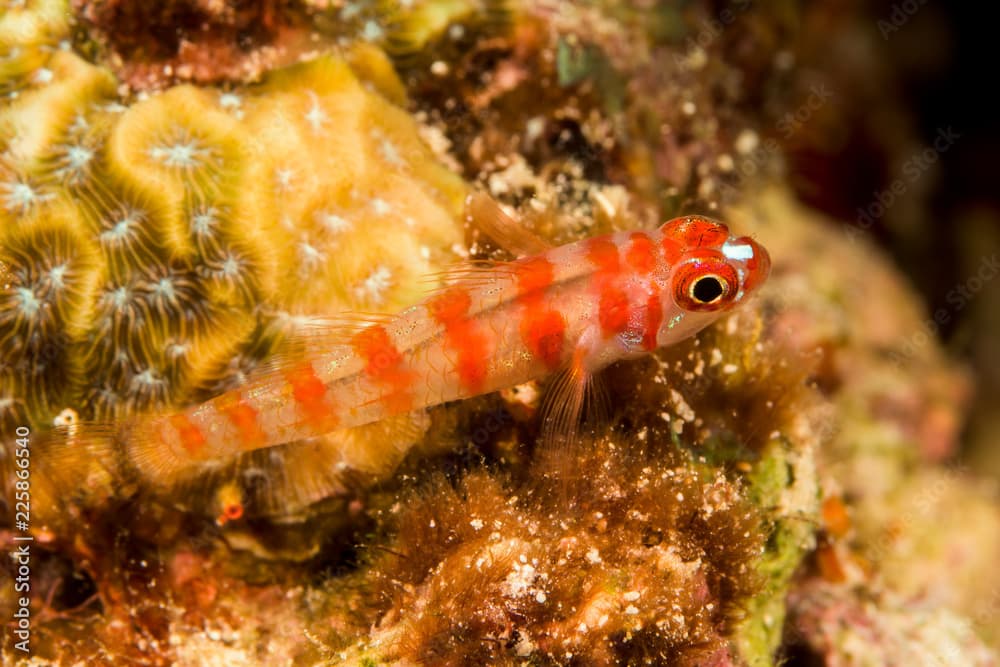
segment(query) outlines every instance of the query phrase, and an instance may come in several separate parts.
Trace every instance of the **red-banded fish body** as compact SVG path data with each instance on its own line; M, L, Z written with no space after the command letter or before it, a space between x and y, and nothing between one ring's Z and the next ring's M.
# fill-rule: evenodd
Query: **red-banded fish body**
M444 286L422 302L398 314L355 326L315 323L303 335L305 353L278 363L238 388L173 414L137 418L126 427L125 455L146 478L166 484L248 452L373 422L395 415L490 392L561 372L568 373L559 408L561 426L576 420L583 401L582 388L594 373L617 360L634 358L689 337L747 299L768 276L770 262L767 252L751 238L732 235L724 224L699 216L686 216L669 221L656 230L614 233L548 249L533 240L519 245L540 251L513 261L473 266L450 273ZM472 212L490 207L481 197L471 201Z

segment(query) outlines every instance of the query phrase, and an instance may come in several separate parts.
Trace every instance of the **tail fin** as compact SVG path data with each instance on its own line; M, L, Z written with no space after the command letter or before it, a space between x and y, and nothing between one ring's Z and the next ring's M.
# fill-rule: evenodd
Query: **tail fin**
M19 482L27 481L30 486L30 503L33 527L59 526L75 520L76 514L72 508L100 506L111 499L128 496L135 480L124 468L116 435L118 427L108 424L81 424L75 422L43 432L19 428L16 438L4 439L0 446L0 488L8 487L5 497L13 498Z
M124 421L107 422L78 420L74 411L65 409L53 422L54 428L31 439L32 478L65 494L80 491L88 493L99 487L108 493L120 493L124 486L140 484L144 486L169 487L204 470L205 462L186 455L179 443L165 443L158 428L168 416L140 416Z
M165 438L162 430L167 422L177 418L181 413L169 415L138 418L123 426L120 435L123 458L126 466L133 470L141 481L154 487L172 488L208 471L226 464L225 460L218 461L194 455L190 449L185 449L185 434L181 433L179 439Z
M246 518L294 515L326 497L345 495L391 474L412 446L422 438L431 424L427 413L421 410L364 426L219 459L193 457L181 444L163 436L161 429L171 415L138 417L122 423L65 421L43 435L31 438L32 507L42 506L45 522L57 526L73 519L66 511L68 505L98 507L113 499L123 500L139 492L156 494L186 510L214 517L220 525ZM17 479L6 466L14 457L0 455L1 483Z

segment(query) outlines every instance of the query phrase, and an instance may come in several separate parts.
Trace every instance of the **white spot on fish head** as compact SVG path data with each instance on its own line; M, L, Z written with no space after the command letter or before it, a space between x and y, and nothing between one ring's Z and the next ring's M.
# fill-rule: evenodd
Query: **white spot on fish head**
M730 239L725 242L722 247L722 252L728 259L736 261L745 261L753 258L754 254L754 247L744 241Z

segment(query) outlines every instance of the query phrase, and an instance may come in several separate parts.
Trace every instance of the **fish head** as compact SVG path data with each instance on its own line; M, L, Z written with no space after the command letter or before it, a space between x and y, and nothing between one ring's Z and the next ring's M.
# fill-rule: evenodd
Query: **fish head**
M769 254L762 245L750 237L733 235L725 224L702 216L692 215L673 219L659 228L665 255L671 258L662 294L664 317L657 339L658 345L666 345L693 334L744 302L767 280L771 264Z

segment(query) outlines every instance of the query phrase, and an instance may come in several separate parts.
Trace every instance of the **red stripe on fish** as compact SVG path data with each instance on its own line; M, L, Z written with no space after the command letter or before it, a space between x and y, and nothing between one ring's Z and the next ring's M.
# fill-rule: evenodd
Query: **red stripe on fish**
M407 368L404 357L396 347L385 328L380 325L372 325L355 335L352 342L356 353L365 361L365 374L388 391L380 399L385 402L391 414L397 414L408 411L412 405L412 395L411 391L416 375Z
M522 340L532 354L543 362L548 369L555 370L561 366L565 342L566 322L565 317L557 311L549 309L535 312L530 310L525 312L520 328L520 333Z
M619 248L613 241L605 236L592 238L587 241L587 255L588 259L596 269L596 276L597 280L607 279L616 275L620 272Z
M624 291L611 283L601 288L598 307L598 317L602 332L605 338L619 334L628 326L630 311L630 306L628 298Z
M327 388L324 382L318 377L312 364L305 362L286 373L285 377L292 389L292 395L308 423L316 427L319 432L323 432L331 430L337 426L337 416L327 396Z
M645 275L651 273L654 269L656 265L656 248L651 238L646 234L642 232L635 232L630 235L629 242L625 255L627 262L632 269L638 273Z
M187 452L193 456L197 456L205 445L206 439L200 428L191 421L187 413L177 413L169 417L170 423L177 432L183 447Z
M235 401L226 405L220 405L219 409L238 430L243 444L247 449L255 449L267 439L259 424L257 411L247 403L241 397L237 397Z
M664 234L661 243L661 247L663 251L665 262L669 265L676 263L683 253L684 248L678 240L670 235Z
M461 384L473 394L481 391L487 377L487 362L491 355L490 338L475 321L469 318L468 314L472 301L469 291L460 287L453 287L430 299L427 307L434 319L445 328L445 343L457 356L455 367Z
M658 294L650 294L647 302L645 312L645 319L643 335L643 348L650 351L657 349L657 334L663 319L663 309L661 300Z
M533 296L542 297L542 292L552 285L554 278L554 266L545 256L541 255L518 261L514 265L514 273L518 289L519 298L523 299Z
M566 319L561 313L548 307L545 298L547 289L552 285L554 278L554 268L550 260L544 256L538 256L515 263L514 274L518 290L518 302L524 307L519 330L522 341L532 355L541 360L547 368L554 370L561 365L565 341Z

